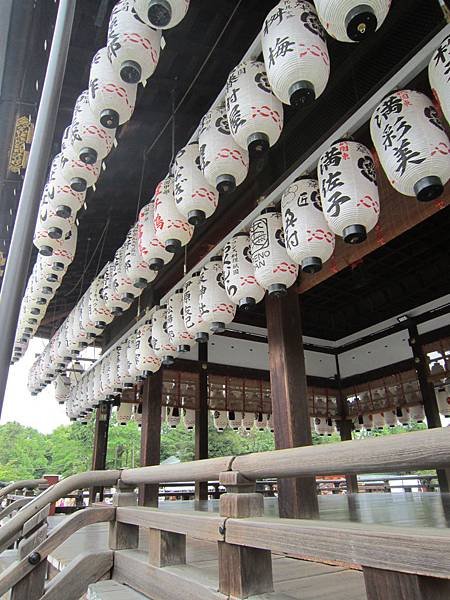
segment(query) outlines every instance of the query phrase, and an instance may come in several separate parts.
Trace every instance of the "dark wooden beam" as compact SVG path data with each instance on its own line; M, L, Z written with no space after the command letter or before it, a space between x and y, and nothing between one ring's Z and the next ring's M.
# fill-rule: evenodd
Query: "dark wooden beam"
M266 308L269 348L270 377L272 394L272 406L276 449L290 448L312 444L304 353L302 337L302 327L298 295L294 289L290 287L286 296L279 298L268 296L266 300ZM318 514L318 504L315 477L291 479L280 479L278 483L279 489L279 507L280 517L291 518L315 518Z
M141 449L140 462L141 466L160 465L161 436L161 409L162 387L162 372L161 368L158 372L148 377L144 383L142 397ZM139 485L139 506L158 506L159 485Z
M108 438L110 415L110 403L102 401L96 411L96 418L94 434L92 470L105 470L106 466L106 462ZM103 502L103 487L95 486L89 490L89 498L90 504L96 501L97 495L99 496L98 501Z
M203 343L198 345L198 363L199 373L198 404L195 417L195 459L199 460L208 458L208 419L209 415L208 404L208 344ZM195 482L195 501L203 501L208 499L208 482Z

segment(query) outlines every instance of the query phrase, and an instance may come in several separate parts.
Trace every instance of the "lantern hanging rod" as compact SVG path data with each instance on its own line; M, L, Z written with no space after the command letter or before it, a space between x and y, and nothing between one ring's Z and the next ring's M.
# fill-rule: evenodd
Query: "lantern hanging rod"
M174 286L161 299L159 304L165 304L173 293L178 289L215 256L221 253L227 242L244 229L248 228L264 209L279 202L284 191L298 177L304 173L315 169L321 155L335 140L356 132L369 120L374 110L387 94L407 84L426 68L434 51L450 33L450 25L447 25L438 33L423 47L361 106L329 135L327 139L318 145L309 156L305 159L267 196L228 234ZM130 334L152 317L155 307L145 310L144 315L121 336L101 357L91 368L106 357L110 352L126 340ZM258 39L253 44L245 56L248 58L258 54ZM220 100L219 96L213 106Z

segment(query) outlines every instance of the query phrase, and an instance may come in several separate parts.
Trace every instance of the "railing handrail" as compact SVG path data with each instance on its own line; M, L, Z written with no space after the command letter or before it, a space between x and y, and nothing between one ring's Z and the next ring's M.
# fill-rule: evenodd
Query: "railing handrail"
M40 486L48 485L48 481L45 479L30 479L26 480L19 480L11 483L0 489L0 502L6 496L12 492L22 488L30 489L34 489Z

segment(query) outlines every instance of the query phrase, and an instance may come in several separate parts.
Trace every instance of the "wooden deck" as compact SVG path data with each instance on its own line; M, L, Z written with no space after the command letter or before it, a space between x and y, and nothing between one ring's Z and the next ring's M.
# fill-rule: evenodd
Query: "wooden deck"
M420 494L381 494L350 496L326 496L319 499L322 518L328 520L361 522L410 527L447 527L446 513L449 505L450 495L442 496L437 493ZM366 597L362 573L345 567L322 564L283 556L273 555L273 572L275 591L294 599L317 600L333 597L333 600L364 600ZM50 563L59 571L83 551L99 551L107 549L108 525L103 523L88 526L74 534L54 552L50 558ZM187 563L199 569L199 576L215 583L218 579L217 543L197 540L190 538L187 547ZM160 508L167 511L188 512L194 508L194 502L186 501L161 502ZM148 550L147 532L142 530L139 550L131 551L138 559L145 561ZM274 516L277 510L276 499L266 499L265 508L267 516ZM218 501L211 501L196 506L196 510L217 511ZM53 517L58 520L65 517Z

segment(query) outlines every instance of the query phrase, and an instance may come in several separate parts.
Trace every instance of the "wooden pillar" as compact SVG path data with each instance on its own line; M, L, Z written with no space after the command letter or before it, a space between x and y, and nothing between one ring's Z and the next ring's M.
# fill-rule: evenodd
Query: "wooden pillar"
M341 441L348 441L352 440L352 423L348 418L348 408L346 400L344 399L342 391L340 366L338 354L335 354L336 374L336 380L338 385L337 404L338 415L340 415L339 430ZM349 474L345 474L347 493L358 493L358 488L357 475Z
M94 442L92 466L92 470L105 470L106 464L108 437L110 414L110 403L106 402L100 402L96 412L96 418L94 436ZM102 503L103 499L104 490L102 486L95 486L89 490L89 500L90 504L96 501L97 493L99 496L98 500Z
M146 379L143 386L142 405L141 444L141 449L140 462L141 466L160 465L161 436L161 407L163 372L163 368ZM139 506L158 506L159 485L155 484L139 486Z
M385 570L374 568L363 567L363 571L367 596L367 600L447 600L450 596L450 580Z
M416 324L410 319L408 323L409 343L413 354L415 367L423 401L424 409L428 428L436 428L442 426L436 397L434 387L428 378L428 367L427 358L421 343ZM436 471L438 478L441 492L450 492L450 469L437 469Z
M208 409L207 398L208 392L207 388L208 380L207 364L208 358L208 343L200 343L198 347L199 373L199 390L198 399L199 401L195 416L195 459L198 460L208 458ZM208 500L208 482L203 482L197 481L195 484L195 501L201 501Z
M305 365L299 297L295 289L291 286L286 296L279 298L267 295L266 305L272 406L276 449L281 449L308 445L312 445ZM278 483L279 491L278 501L280 517L289 518L315 518L318 514L318 503L315 477L280 479Z

